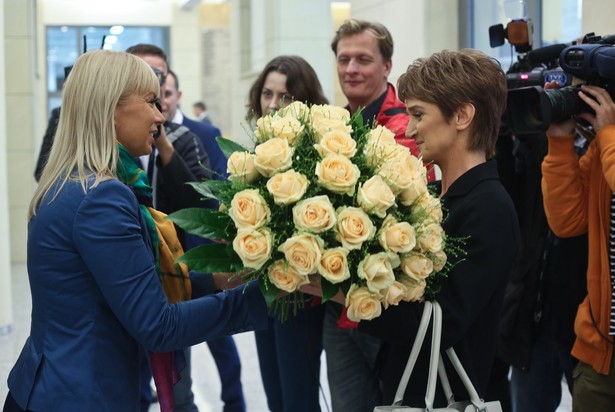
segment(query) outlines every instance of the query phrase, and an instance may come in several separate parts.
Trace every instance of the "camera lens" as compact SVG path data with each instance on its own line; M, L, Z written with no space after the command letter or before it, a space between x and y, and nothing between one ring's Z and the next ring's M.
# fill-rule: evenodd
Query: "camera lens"
M561 122L579 113L581 108L581 102L578 96L578 87L567 86L559 89L550 89L545 91L547 97L550 103L551 113L551 118L549 122Z
M546 130L545 123L547 126L551 116L550 111L550 102L542 88L538 86L528 87L510 90L508 91L507 108L510 129L517 134L532 133L542 130Z
M507 110L510 122L510 129L517 134L531 133L546 131L550 123L563 121L583 112L594 112L578 96L579 86L568 86L558 89L551 89L545 90L538 86L524 88L509 90L508 95Z

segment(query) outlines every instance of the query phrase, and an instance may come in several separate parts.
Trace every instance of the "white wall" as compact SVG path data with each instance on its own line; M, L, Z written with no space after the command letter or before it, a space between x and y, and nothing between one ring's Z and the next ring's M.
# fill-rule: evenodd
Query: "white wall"
M10 251L9 221L8 180L8 174L7 153L5 149L7 145L6 110L5 69L5 62L4 53L0 53L0 226L3 230L0 230L0 335L8 331L8 327L13 322L11 291ZM0 33L5 33L4 16L4 0L0 0ZM0 36L0 50L5 50L5 35Z
M582 30L582 34L593 32L598 35L615 34L615 26L613 23L613 18L615 15L615 1L609 0L583 0Z

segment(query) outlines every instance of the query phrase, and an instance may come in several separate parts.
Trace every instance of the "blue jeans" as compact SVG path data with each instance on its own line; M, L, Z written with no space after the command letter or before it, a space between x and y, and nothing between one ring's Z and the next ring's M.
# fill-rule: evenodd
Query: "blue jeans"
M561 385L562 377L565 377L572 394L572 371L576 362L570 354L570 348L561 344L547 335L539 338L534 344L530 366L527 372L522 371L516 367L512 367L511 380L511 400L513 412L555 412L561 402Z
M323 331L323 345L326 353L328 378L331 393L332 407L332 412L372 412L374 407L382 404L382 395L378 378L375 369L377 357L381 346L381 340L361 332L357 329L341 329L337 327L338 313L326 303L327 307Z
M221 398L224 404L223 412L245 412L246 408L245 401L243 395L241 380L241 365L236 346L232 337L228 336L215 339L208 341L207 344L218 369L222 387ZM186 360L186 365L181 374L181 379L174 387L175 412L198 412L198 408L194 403L194 396L192 391L191 366L191 348L185 348L184 353Z
M322 305L307 307L300 309L296 316L289 314L289 319L281 323L277 318L270 317L268 329L254 332L262 380L267 398L268 407L271 412L320 412L319 398L320 378L320 358L322 350L322 326L324 309Z

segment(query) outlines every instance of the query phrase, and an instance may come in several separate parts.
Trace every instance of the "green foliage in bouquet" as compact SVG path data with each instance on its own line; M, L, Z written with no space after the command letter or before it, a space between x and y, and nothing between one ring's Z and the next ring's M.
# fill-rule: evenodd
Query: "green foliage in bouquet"
M392 132L380 125L372 129L364 125L360 113L351 116L345 109L327 105L308 106L297 101L278 112L264 116L257 121L254 137L256 145L253 151L222 137L216 140L228 159L229 180L225 181L210 180L191 184L203 197L217 200L221 204L218 211L197 208L181 210L168 217L189 233L214 240L214 243L197 246L179 259L192 269L204 272L233 272L247 280L258 279L268 305L284 319L290 309L300 307L305 299L295 290L309 283L320 285L324 302L341 292L345 295L349 318L356 321L378 317L382 309L400 302L436 298L440 280L452 266L450 255L457 261L463 256L463 239L447 239L441 227L443 213L439 199L428 191L425 166L407 148L396 143ZM281 291L289 293L280 299Z

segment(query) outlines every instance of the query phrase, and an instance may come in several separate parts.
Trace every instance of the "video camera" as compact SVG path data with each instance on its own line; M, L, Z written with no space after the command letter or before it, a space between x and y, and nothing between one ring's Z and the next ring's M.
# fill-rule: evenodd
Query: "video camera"
M544 132L552 122L559 122L583 112L594 112L578 96L581 84L595 85L606 89L615 99L615 35L597 36L592 32L584 36L581 44L557 44L534 50L522 47L527 53L519 55L518 60L507 73L508 91L506 122L512 133L519 134L530 134ZM555 79L562 87L555 89L544 90L543 85ZM490 28L490 40L492 31Z

